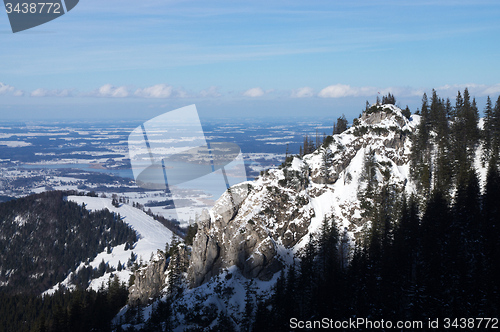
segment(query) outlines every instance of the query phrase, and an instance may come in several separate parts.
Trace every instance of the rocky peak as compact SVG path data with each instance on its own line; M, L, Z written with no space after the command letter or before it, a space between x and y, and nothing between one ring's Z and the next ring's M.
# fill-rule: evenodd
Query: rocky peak
M353 242L360 235L368 221L361 216L360 202L356 193L364 180L363 170L366 154L372 153L377 162L377 172L382 174L380 183L392 183L403 191L409 179L409 159L411 142L409 138L415 129L416 122L403 117L400 109L393 105L373 106L357 120L354 125L343 133L330 137L314 152L301 158L297 156L291 157L278 169L273 169L252 182L231 188L231 194L239 195L239 203L231 210L227 209L231 196L226 192L216 203L210 212L204 214L198 223L198 232L194 240L188 278L192 287L200 285L230 266L237 266L245 277L267 280L284 265L292 262L294 254L304 246L310 235L318 230L324 218L334 218L340 229L346 229Z

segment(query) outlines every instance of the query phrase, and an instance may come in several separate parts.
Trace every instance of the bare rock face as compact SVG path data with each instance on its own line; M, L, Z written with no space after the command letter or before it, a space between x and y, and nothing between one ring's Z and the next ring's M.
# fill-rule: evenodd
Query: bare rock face
M354 127L339 135L334 135L328 145L323 145L314 152L302 157L293 157L277 169L270 170L250 184L233 187L220 198L210 212L204 213L198 222L198 231L193 243L192 254L188 271L188 279L191 287L197 287L230 266L236 266L245 277L268 280L286 264L290 264L292 256L301 250L308 239L307 235L318 231L318 226L323 218L329 218L333 215L352 235L353 240L362 235L362 227L366 222L360 215L360 203L357 197L345 194L364 181L362 175L364 159L368 146L377 156L379 173L384 175L384 181L396 184L400 189L405 187L404 176L397 167L408 164L410 142L407 136L416 126L405 119L398 108L392 105L384 105L362 115L359 127Z
M165 280L165 272L167 265L167 261L164 254L162 252L158 251L156 259L145 267L138 270L134 273L135 278L134 285L131 286L129 290L129 303L134 306L147 304L150 300L150 298L155 298L159 296L164 286Z
M271 188L256 188L244 186L240 187L236 186L231 188L232 195L239 195L241 203L228 210L231 197L227 192L219 199L210 214L204 213L198 223L198 231L194 240L188 275L190 286L195 287L207 282L212 277L219 274L222 269L232 266L237 266L245 277L268 280L283 267L277 251L277 242L287 247L291 247L306 234L310 218L306 218L306 223L292 221L297 218L302 217L304 213L295 211L296 215L291 218L290 209L287 208L287 204L298 210L286 193L278 193ZM256 210L255 202L260 199L263 192L273 199L266 200L266 206L261 206Z
M170 287L179 288L182 284L183 276L187 270L190 253L187 246L181 242L171 257L167 258L163 252L159 251L153 260L146 266L134 272L135 279L134 283L129 290L129 304L133 306L150 304L151 299L155 299L163 293L169 293L174 291ZM169 282L168 278L173 278L177 280Z
M388 117L387 113L382 111L380 111L378 112L369 114L365 113L362 115L361 119L367 124L372 125L381 123L382 121Z
M383 106L379 106L378 111L369 113L364 113L361 118L365 123L371 125L380 124L384 119L394 118L394 121L401 127L405 126L405 122L401 116L394 114L394 113L391 107Z

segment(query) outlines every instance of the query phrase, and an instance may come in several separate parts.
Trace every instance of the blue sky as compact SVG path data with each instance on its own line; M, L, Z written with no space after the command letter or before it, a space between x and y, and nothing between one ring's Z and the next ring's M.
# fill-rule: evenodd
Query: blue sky
M195 103L201 117L287 117L300 116L337 117L344 113L350 119L358 115L367 100L374 103L377 93L393 92L401 106L409 105L412 110L418 107L423 93L435 88L441 96L452 98L467 85L482 109L487 94L496 100L500 92L500 1L353 1L233 1L82 0L71 12L47 24L12 35L6 13L0 11L0 115L5 120L50 119L147 119L176 108Z

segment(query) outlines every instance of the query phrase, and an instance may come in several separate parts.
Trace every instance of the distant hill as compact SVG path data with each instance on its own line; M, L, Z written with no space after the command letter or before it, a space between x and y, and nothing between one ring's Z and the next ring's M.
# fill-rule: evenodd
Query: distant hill
M109 246L111 247L129 242L134 243L137 237L136 232L118 218L117 214L104 210L91 212L76 203L65 200L66 193L59 191L51 191L0 203L0 292L7 293L24 293L39 294L61 281L82 262L93 258Z

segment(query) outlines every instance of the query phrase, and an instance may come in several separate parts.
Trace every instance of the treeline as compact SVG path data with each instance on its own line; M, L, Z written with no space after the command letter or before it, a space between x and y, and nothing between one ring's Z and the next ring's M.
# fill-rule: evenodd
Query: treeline
M434 90L430 102L424 93L420 112L421 121L414 139L411 164L414 178L418 186L418 196L406 197L400 189L389 185L380 186L370 169L379 166L372 150L365 157L366 189L360 193L363 213L371 222L364 239L350 254L352 258L347 265L345 258L345 238L340 236L333 223L329 226L326 220L318 236L312 237L303 254L299 265L290 267L278 280L270 299L261 299L252 314L254 318L252 331L289 331L291 317L305 321L316 320L326 317L342 320L359 317L375 320L420 320L463 317L498 317L500 302L498 283L500 279L500 251L498 245L500 221L500 178L498 164L500 145L500 96L493 108L489 96L485 108L484 129L478 128L479 112L475 100L471 99L466 88L463 95L459 92L453 107L450 101L439 98ZM482 163L488 165L487 180L483 194L474 166L477 151L481 142L483 147Z
M357 246L352 253L350 264L345 264L346 238L340 235L333 222L325 221L319 235L311 238L297 266L292 266L280 276L271 297L267 300L261 299L256 308L250 311L253 318L253 331L289 331L292 316L300 320L316 320L326 317L338 320L361 317L373 320L418 320L427 322L427 318L486 317L498 317L500 305L499 287L500 273L500 250L497 244L499 238L500 216L498 205L500 198L500 176L496 165L489 168L485 194L480 193L478 179L474 172L469 172L467 181L458 185L459 189L451 204L439 189L433 192L422 215L419 211L417 201L413 196L407 199L403 196L381 199L375 207L377 216L363 246ZM400 207L397 219L389 212L396 202Z
M127 287L116 278L109 280L107 287L101 287L98 291L78 289L74 291L62 290L57 292L50 296L43 297L27 294L9 296L0 292L0 324L2 331L23 332L64 332L111 331L114 327L112 320L127 301L128 293Z
M0 280L3 284L0 292L9 294L24 293L40 294L62 280L82 262L90 261L99 253L110 247L126 243L132 244L137 241L135 231L122 221L119 216L106 210L90 212L85 207L63 199L69 193L58 191L50 191L13 200L8 202L0 203L0 265L1 269Z
M418 113L422 117L414 140L411 159L411 166L413 177L417 184L419 191L425 194L429 194L433 188L438 188L447 195L452 189L457 187L458 183L463 183L467 181L468 174L473 167L478 146L482 143L482 164L486 166L489 162L498 163L500 144L500 98L499 96L494 107L489 96L484 111L485 116L482 130L478 127L479 119L479 112L475 98L471 98L466 88L463 93L458 92L454 106L449 99L441 99L433 89L430 102L425 93L423 96L421 109Z
M188 228L184 227L180 227L180 222L174 218L167 219L159 213L154 214L150 207L166 206L175 207L172 200L166 200L161 202L155 201L151 201L147 203L143 204L136 202L132 201L132 207L136 208L142 211L157 221L164 225L164 226L175 234L183 238L187 235ZM127 197L118 196L117 194L112 194L112 205L118 208L121 204L125 204L130 205L130 199ZM100 198L108 198L103 192Z
M299 155L302 156L309 154L313 152L323 144L328 139L332 136L327 136L324 132L322 136L319 135L318 131L316 131L315 140L313 140L313 137L306 134L303 139L303 144L299 150ZM340 134L341 133L348 129L348 122L344 114L341 117L337 118L337 121L333 123L332 135Z
M402 320L427 322L427 319L467 317L498 317L500 302L498 283L500 279L500 250L498 246L500 219L500 178L498 164L500 129L500 99L493 108L489 97L485 111L484 130L478 129L479 113L476 103L466 90L458 94L455 105L438 97L434 90L430 102L425 94L420 111L421 121L413 145L411 165L415 182L419 185L418 196L406 197L400 187L380 184L370 169L384 168L382 162L377 162L374 151L370 151L365 158L365 181L367 185L361 196L363 215L371 221L364 238L355 248L351 248L346 231L339 231L333 218L325 219L319 233L311 236L300 257L300 262L281 273L270 297L258 296L250 280L246 285L244 319L239 328L243 331L290 331L290 318L306 321L321 320L324 316L338 321L353 319L360 317L373 320L398 321ZM235 317L227 317L224 311L218 313L199 303L199 314L193 313L191 323L198 326L185 331L208 330L227 331L237 330ZM489 165L485 191L481 193L479 180L474 167L474 159L480 143L483 143L483 163ZM167 319L160 320L167 331L170 327L172 307L161 305ZM321 143L306 136L302 153L312 150ZM144 331L152 330L150 320L141 325ZM395 97L391 95L384 98L386 102L395 103ZM408 117L412 114L407 107L404 115ZM383 179L391 177L382 170Z

